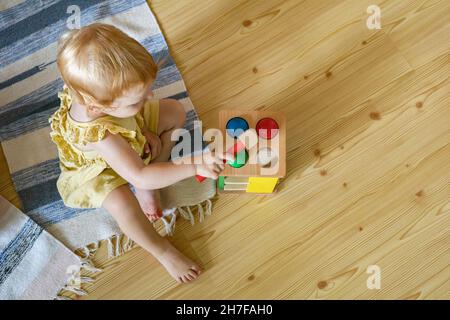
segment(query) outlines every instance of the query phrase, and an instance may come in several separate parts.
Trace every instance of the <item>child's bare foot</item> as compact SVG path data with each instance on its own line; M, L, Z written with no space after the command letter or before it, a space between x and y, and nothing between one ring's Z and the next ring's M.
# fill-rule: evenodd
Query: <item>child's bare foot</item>
M153 222L157 220L162 217L162 212L159 193L159 190L153 190L137 189L136 187L136 197L139 203L141 208L147 217Z
M167 243L167 247L163 254L156 257L169 273L177 282L182 283L187 283L192 281L196 279L202 272L202 268L183 254L176 249L166 238Z

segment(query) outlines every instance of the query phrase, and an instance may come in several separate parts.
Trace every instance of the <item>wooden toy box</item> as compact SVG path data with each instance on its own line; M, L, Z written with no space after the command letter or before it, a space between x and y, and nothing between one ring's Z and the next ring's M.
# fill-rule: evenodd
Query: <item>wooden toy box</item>
M226 164L224 170L218 180L218 188L219 192L265 194L269 194L276 191L276 187L280 179L284 177L286 173L286 121L283 113L268 111L256 111L224 110L219 113L219 128L225 139L225 150L232 149L237 140L245 141L246 148L234 156L240 160L235 165L231 164ZM249 141L256 141L256 146ZM251 136L252 138L246 139Z

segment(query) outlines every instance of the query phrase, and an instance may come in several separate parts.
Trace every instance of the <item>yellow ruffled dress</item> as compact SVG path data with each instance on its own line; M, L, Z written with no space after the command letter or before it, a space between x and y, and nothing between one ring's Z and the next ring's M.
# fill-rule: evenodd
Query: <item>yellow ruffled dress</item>
M96 208L101 207L103 201L112 190L128 182L117 174L96 151L83 151L79 149L88 143L102 140L107 132L114 134L120 134L141 157L143 157L146 140L140 129L144 127L157 134L159 115L159 100L148 100L144 106L143 116L139 111L134 117L120 118L109 116L100 117L91 122L79 122L72 119L69 114L72 99L66 86L58 95L61 102L60 107L50 118L51 131L50 135L58 150L60 162L61 173L57 181L57 188L66 206L77 208ZM151 155L143 158L145 164L150 163Z

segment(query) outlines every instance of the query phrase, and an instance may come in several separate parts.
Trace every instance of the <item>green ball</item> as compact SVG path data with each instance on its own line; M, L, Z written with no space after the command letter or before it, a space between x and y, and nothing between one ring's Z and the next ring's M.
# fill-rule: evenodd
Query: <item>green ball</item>
M218 187L220 190L224 190L225 182L225 177L223 176L219 176L218 181Z
M242 150L235 155L235 157L234 161L228 161L227 163L234 168L238 168L242 167L247 163L249 156L247 150L243 149L245 150Z

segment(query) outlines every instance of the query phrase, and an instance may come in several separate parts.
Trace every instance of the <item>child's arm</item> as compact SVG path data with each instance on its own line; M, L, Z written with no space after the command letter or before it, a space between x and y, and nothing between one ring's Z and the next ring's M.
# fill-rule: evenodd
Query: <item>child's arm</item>
M158 162L145 165L140 157L131 147L125 139L119 135L107 134L105 138L99 142L91 143L87 146L96 150L99 154L111 167L115 171L123 178L136 187L142 189L159 189L173 184L184 179L197 174L211 178L216 179L223 168L223 160L217 157L212 164L203 164L199 165L193 164L176 164L169 162Z

